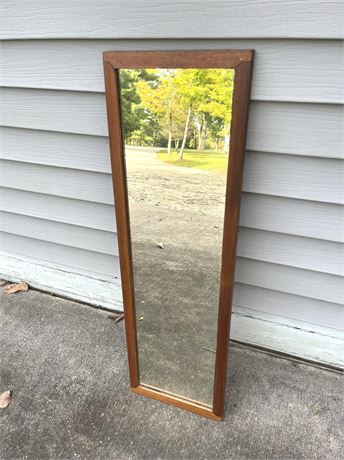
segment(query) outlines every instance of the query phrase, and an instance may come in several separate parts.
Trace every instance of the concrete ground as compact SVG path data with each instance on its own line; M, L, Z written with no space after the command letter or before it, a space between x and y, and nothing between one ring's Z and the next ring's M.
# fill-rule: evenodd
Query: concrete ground
M0 409L0 459L24 458L29 459L69 458L116 459L301 459L344 459L344 378L341 374L274 356L249 348L233 346L230 353L229 374L226 403L226 416L224 422L214 422L146 398L131 394L128 387L128 375L123 328L123 322L116 324L107 318L108 313L79 304L30 290L11 295L5 295L0 287L0 392L13 389L12 401L7 409Z

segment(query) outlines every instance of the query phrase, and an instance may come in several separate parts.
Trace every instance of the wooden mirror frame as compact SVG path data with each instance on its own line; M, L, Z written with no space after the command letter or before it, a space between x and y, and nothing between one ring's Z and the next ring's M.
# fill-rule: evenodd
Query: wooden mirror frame
M107 111L110 150L120 263L129 367L130 383L132 391L215 420L222 420L224 413L224 406L231 311L239 218L243 171L254 51L250 50L210 50L208 51L126 51L104 52L103 57ZM119 78L119 69L134 69L135 68L226 68L235 70L230 136L229 163L227 177L220 282L213 401L213 407L140 383L136 327L136 322L129 212L121 110Z

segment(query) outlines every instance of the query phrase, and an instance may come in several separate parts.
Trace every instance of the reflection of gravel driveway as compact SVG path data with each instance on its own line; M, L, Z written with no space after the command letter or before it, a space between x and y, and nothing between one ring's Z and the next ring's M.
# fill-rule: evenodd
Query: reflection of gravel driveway
M190 168L171 165L162 162L156 159L156 152L161 149L136 149L132 147L126 147L126 158L128 169L130 200L136 203L143 202L148 205L162 206L174 210L184 210L189 213L206 214L219 217L223 216L224 202L225 197L224 193L225 179L225 174L197 170ZM200 175L204 176L200 181Z
M156 150L126 148L130 217L134 271L135 301L138 320L137 325L141 382L211 404L215 354L209 350L215 349L223 217L225 193L225 175L167 164L155 159Z

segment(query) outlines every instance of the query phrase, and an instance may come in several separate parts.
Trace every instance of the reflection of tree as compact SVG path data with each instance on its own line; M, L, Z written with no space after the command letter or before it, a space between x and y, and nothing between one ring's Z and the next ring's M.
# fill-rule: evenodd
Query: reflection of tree
M158 79L152 82L142 80L137 83L136 87L137 93L141 101L141 106L149 113L153 113L157 118L161 133L167 140L167 145L169 156L171 152L173 138L176 144L182 135L181 130L183 123L183 116L184 102L176 81L176 71L173 69L169 69L161 71Z
M135 70L121 71L122 104L125 128L126 142L144 145L155 145L166 146L170 156L173 142L180 159L183 159L184 148L196 148L200 150L211 148L218 150L225 145L224 139L228 138L230 125L234 71L227 69L158 69L154 70Z
M146 136L147 130L154 129L154 113L145 113L144 109L140 104L141 100L137 92L136 86L139 81L144 81L156 79L155 75L148 72L144 69L127 71L123 70L120 72L121 92L121 102L124 121L124 128L126 141L130 143L132 140L136 132L137 141L142 141ZM158 130L158 125L155 126Z

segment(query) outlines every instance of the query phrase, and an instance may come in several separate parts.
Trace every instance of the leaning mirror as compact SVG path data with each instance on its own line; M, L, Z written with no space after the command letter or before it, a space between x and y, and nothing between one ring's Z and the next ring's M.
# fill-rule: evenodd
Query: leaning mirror
M253 53L249 50L232 51L104 52L104 65L110 146L125 319L131 387L134 391L217 420L223 417L230 319L243 164L247 124Z

